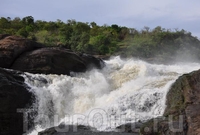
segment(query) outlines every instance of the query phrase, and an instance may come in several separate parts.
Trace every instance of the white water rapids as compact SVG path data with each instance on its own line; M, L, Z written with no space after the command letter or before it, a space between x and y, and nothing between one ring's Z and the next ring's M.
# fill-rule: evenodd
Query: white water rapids
M43 129L58 125L63 122L67 124L74 124L78 123L84 125L89 125L95 127L99 130L112 130L117 126L127 123L141 121L160 116L164 113L166 97L166 95L171 85L180 75L199 69L200 64L194 63L167 65L162 65L150 64L140 60L128 59L130 60L122 60L118 57L113 58L113 59L106 61L106 66L101 70L94 69L85 73L73 73L74 78L66 75L48 75L24 73L25 82L31 87L30 91L34 93L37 99L33 108L37 109L38 115L35 119L36 124L35 126L35 130L30 133L30 135L35 135Z

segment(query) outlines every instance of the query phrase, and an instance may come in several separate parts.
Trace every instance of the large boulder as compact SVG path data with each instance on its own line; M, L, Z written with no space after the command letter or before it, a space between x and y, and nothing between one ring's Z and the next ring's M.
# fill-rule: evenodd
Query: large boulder
M143 128L141 130L142 134L149 135L158 133L160 134L181 135L186 135L184 134L192 135L196 135L200 133L200 70L199 70L189 73L190 74L185 74L178 78L174 84L171 87L167 95L167 99L166 104L167 106L164 114L165 118L166 119L162 119L156 118L158 119L151 120L144 124ZM155 120L157 123L156 122L157 126L156 132L155 129ZM145 132L145 128L149 130Z
M44 46L40 44L30 40L16 36L11 36L7 34L0 34L0 67L6 68L10 68L15 60L23 53L28 51L35 50L35 49L43 47Z
M83 72L90 68L91 68L91 66L99 68L101 68L103 63L101 60L89 55L79 55L69 50L63 48L55 47L51 47L47 48L43 48L32 51L25 53L18 58L13 64L10 68L26 72L34 73L53 74L65 74L70 75L70 72Z
M19 110L22 109L26 109L30 107L32 103L32 102L35 98L33 94L27 90L28 86L24 84L24 78L20 76L19 77L20 72L10 71L0 68L0 122L0 134L3 135L22 135L23 133L24 128L23 124L23 110Z
M95 67L96 68L100 69L105 66L105 64L101 58L98 58L88 54L79 54L79 55L83 60L85 64L87 69L91 69Z
M44 45L38 43L21 37L15 36L11 36L7 34L0 34L0 67L18 70L33 73L55 74L65 74L70 75L70 72L83 72L94 67L97 68L101 68L104 66L104 62L99 58L86 54L76 53L63 47L44 47Z

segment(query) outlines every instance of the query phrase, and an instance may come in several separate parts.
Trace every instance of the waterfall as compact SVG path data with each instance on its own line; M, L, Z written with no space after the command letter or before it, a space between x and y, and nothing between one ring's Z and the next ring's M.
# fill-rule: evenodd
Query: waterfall
M35 130L29 135L33 135L35 134L43 129L63 123L68 124L79 124L92 126L102 131L109 131L120 125L127 123L147 120L159 116L163 115L165 107L166 95L171 85L180 75L199 69L200 64L194 63L185 64L181 63L172 65L152 64L139 60L131 59L123 60L118 57L105 61L106 65L102 70L95 69L82 73L71 73L73 77L65 75L57 75L49 74L51 75L25 73L23 76L25 79L25 83L30 87L30 91L36 95L36 100L33 107L37 110L38 114L35 118L36 125L35 126Z

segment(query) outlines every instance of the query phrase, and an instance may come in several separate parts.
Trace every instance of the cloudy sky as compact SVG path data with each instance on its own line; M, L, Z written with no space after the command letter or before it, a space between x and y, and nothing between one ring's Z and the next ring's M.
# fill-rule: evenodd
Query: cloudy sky
M55 21L59 19L65 22L69 19L75 19L76 21L89 22L93 21L100 25L106 24L110 25L113 24L117 24L121 26L125 26L141 30L144 26L148 26L152 29L158 26L168 29L184 29L193 33L191 34L200 38L200 0L0 0L0 17L12 17L10 18L18 17L22 18L26 16L33 16L35 20Z

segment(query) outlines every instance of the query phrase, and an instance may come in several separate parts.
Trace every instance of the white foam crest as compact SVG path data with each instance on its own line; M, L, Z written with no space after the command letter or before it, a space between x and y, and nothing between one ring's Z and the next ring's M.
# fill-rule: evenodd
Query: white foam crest
M196 63L171 65L162 65L150 64L140 60L129 59L127 60L122 60L118 57L113 58L113 59L106 61L106 67L101 70L92 70L85 73L76 73L74 77L63 75L49 75L35 74L35 75L27 73L24 76L26 83L31 87L31 91L37 96L37 101L35 105L39 114L44 114L50 117L54 115L58 115L60 119L53 126L65 121L68 124L69 119L66 121L66 115L68 115L79 118L74 114L79 114L79 116L85 116L84 121L80 122L83 124L93 126L100 130L110 130L121 124L123 120L126 123L145 120L162 115L166 106L165 105L166 95L172 83L181 75L198 69L200 65ZM108 120L102 122L100 120L103 114ZM71 124L75 124L76 120L71 120ZM39 118L35 121L42 121L43 119ZM104 113L101 115L94 115ZM42 128L47 128L47 126Z

